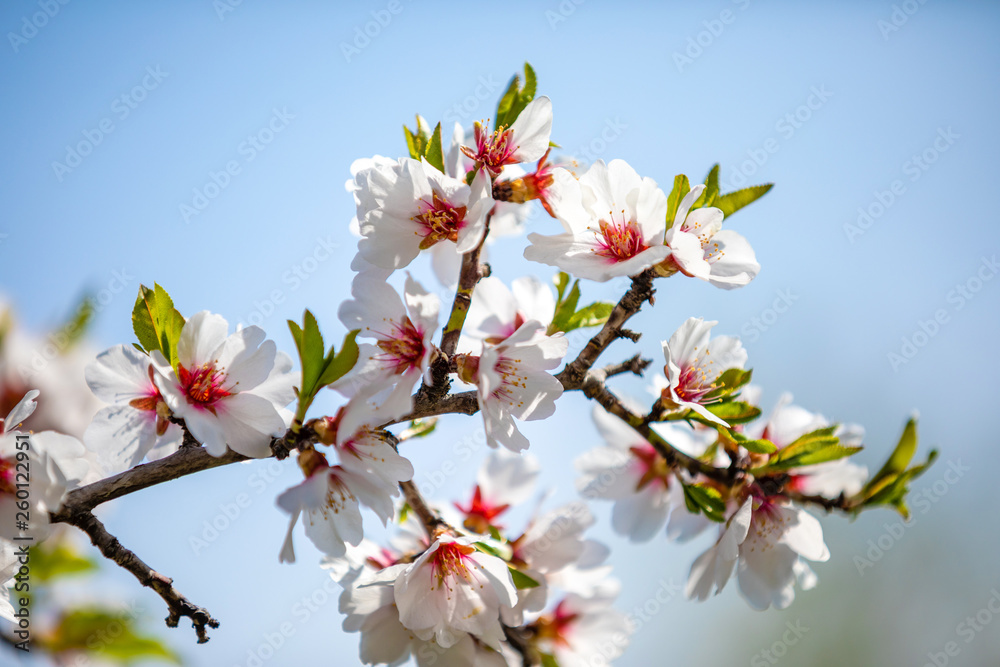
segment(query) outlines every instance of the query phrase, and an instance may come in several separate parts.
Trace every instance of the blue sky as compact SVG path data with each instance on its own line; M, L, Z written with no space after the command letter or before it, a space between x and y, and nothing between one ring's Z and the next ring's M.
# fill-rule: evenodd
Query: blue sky
M0 165L0 286L28 328L41 332L63 320L83 290L105 295L92 340L98 348L131 341L130 311L139 283L165 285L184 314L208 308L235 322L258 321L286 351L291 343L283 321L311 307L330 337L342 335L335 309L347 294L355 242L346 229L354 207L343 186L354 158L403 153L401 126L419 112L432 121L467 123L490 116L508 78L528 59L555 108L554 139L570 153L623 160L666 186L678 172L699 179L719 161L724 184L775 182L774 191L730 222L753 245L763 269L752 285L729 293L680 277L659 283L657 306L635 320L649 357L687 316L716 319L721 333L742 334L768 406L786 389L805 407L867 427L866 464L877 465L911 411L920 411L922 446L942 449L942 462L914 487L937 497L871 571L859 575L855 562L896 518L888 512L823 520L834 559L817 567L821 584L783 612L752 613L732 589L703 605L673 598L641 629L620 665L641 665L667 654L680 664L747 663L798 619L812 628L781 664L821 664L826 654L881 664L917 664L956 636L956 625L984 605L998 584L992 469L983 463L997 444L990 418L996 403L1000 228L989 208L996 177L1000 7L986 2L762 3L513 2L492 6L401 0L350 3L199 2L104 4L50 2L51 18L34 18L47 4L18 0L0 8L5 45L0 46L0 132L7 157ZM110 528L225 623L206 646L195 646L189 629L162 631L194 665L245 665L249 651L287 622L294 630L268 664L290 664L355 650L357 637L341 634L335 600L304 614L294 606L326 581L304 538L297 566L277 565L284 520L272 498L295 478L290 465L263 482L260 463L217 470L137 495L106 513ZM706 545L629 544L610 533L605 506L594 534L613 546L626 611L647 600L652 581L683 582L692 559ZM573 497L570 459L597 441L581 397L569 397L555 420L526 427L558 501ZM437 469L475 424L457 417L411 454L419 476ZM243 492L252 501L208 549L194 554L189 539ZM502 278L550 272L521 258L522 240L496 243L492 264ZM995 627L963 640L954 664L978 664L1000 653ZM106 586L142 599L154 623L162 614L158 600L115 572ZM441 489L443 500L465 492L480 458L473 458ZM933 494L933 485L956 460L973 468L943 494ZM590 284L584 297L616 299L612 285ZM531 228L552 231L554 222L539 215ZM622 381L623 391L642 392L642 382ZM416 277L433 282L425 265L414 265ZM632 353L618 342L608 359ZM565 423L580 425L568 440Z

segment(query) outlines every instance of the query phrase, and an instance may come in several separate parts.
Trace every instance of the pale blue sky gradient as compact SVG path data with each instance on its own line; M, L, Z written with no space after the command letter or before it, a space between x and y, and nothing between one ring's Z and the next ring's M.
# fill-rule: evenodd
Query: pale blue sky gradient
M866 464L878 466L913 409L921 413L922 452L937 445L943 458L914 489L930 490L954 461L972 468L931 503L876 565L859 576L856 561L896 518L887 511L823 521L833 559L816 567L821 583L783 612L753 613L733 586L703 605L672 597L641 629L620 665L747 664L797 620L811 628L780 665L921 664L951 639L960 643L956 665L985 665L1000 656L1000 619L965 643L955 626L984 606L1000 581L994 471L998 316L1000 228L995 213L1000 7L988 2L906 4L916 12L890 33L894 3L711 2L707 3L558 2L442 3L409 0L345 3L245 1L220 17L211 0L195 2L69 3L23 44L0 43L0 134L6 155L0 167L0 285L28 327L41 332L61 321L84 289L103 290L119 271L129 284L100 311L93 342L100 347L132 341L130 314L138 283L165 285L184 314L210 308L234 322L258 321L285 350L293 349L284 321L311 307L330 338L343 335L335 310L348 292L355 241L346 230L354 205L342 187L354 158L403 153L401 126L418 111L432 122L488 118L510 75L529 59L555 109L553 139L569 152L625 160L666 187L682 171L699 180L719 160L724 183L774 181L774 191L730 222L755 248L763 270L751 286L728 293L680 276L658 283L657 307L635 319L644 353L659 360L659 343L690 315L719 320L718 332L743 335L768 407L787 389L802 406L868 428ZM246 665L247 653L287 621L295 632L265 665L353 664L358 637L342 633L333 597L306 617L295 603L325 583L315 549L299 535L299 564L279 567L277 556L286 520L272 499L299 474L290 462L268 483L266 462L215 470L136 495L105 513L110 530L224 622L206 646L195 646L192 630L158 628L163 605L122 573L108 574L107 589L141 600L154 626L194 665ZM608 507L595 506L600 521L592 533L612 546L626 612L646 602L662 582L681 584L705 540L679 547L662 538L634 547L610 532ZM599 442L580 396L570 396L552 421L525 425L558 502L573 498L571 458ZM457 417L408 451L421 478L435 472L480 422ZM188 540L242 492L252 501L230 528L196 556ZM493 268L506 280L529 271L547 279L551 271L520 259L524 240L493 245ZM187 223L181 210L232 160L240 171ZM103 123L110 132L67 174L52 166ZM36 2L17 1L0 8L1 32L21 31L23 18L41 11ZM457 499L470 486L482 451L443 484L441 500ZM377 17L392 17L357 54L343 51ZM586 284L584 298L617 299L622 286ZM889 361L915 335L920 349L903 364ZM861 207L874 215L860 234L851 234ZM557 223L538 214L530 227L552 233ZM610 361L632 353L624 342L607 352ZM433 285L426 263L417 262L414 275ZM918 333L943 310L935 336ZM623 380L618 386L639 396L644 383ZM969 283L980 290L960 299L954 289ZM114 101L135 91L134 110ZM271 142L251 150L248 136Z

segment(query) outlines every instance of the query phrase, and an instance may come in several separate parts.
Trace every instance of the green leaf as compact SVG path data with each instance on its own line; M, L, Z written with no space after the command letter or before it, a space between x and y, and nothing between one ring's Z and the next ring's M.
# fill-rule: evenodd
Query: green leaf
M61 339L59 347L64 351L72 347L84 337L92 320L95 311L93 298L89 296L84 296L73 310L72 316L58 329Z
M901 514L904 519L909 520L910 516L906 501L906 496L909 491L909 483L923 474L934 462L937 458L938 454L937 450L931 450L925 463L914 467L900 473L892 473L883 479L880 486L872 495L865 497L865 489L860 493L865 498L862 507L868 507L882 505L888 505L893 507Z
M557 303L562 302L566 288L569 284L570 278L569 274L564 272L560 272L553 277L553 282L557 290Z
M540 654L541 662L541 667L560 667L553 655L547 654Z
M525 84L519 96L521 99L525 101L525 105L533 100L535 96L537 88L537 81L535 72L529 63L525 61Z
M517 118L523 110L535 97L537 86L536 74L530 64L525 63L525 81L523 89L520 84L521 80L519 75L515 74L504 94L499 101L494 122L494 131L503 126L509 127Z
M499 558L503 559L503 554L496 548L484 542L476 542L472 544L479 550L483 552Z
M915 417L911 417L907 422L900 438L895 448L886 462L876 475L869 481L865 488L869 489L873 487L883 478L894 473L899 473L905 470L915 454L918 445L917 428L917 422Z
M666 217L666 229L669 230L673 225L680 203L683 199L690 191L690 185L687 175L681 174L675 177L674 185L668 197L668 207Z
M752 377L752 369L746 369L732 368L726 370L719 376L715 382L716 388L704 396L704 400L712 400L733 395L740 389L751 381Z
M355 339L360 330L350 331L345 337L339 354L332 345L325 354L325 344L314 315L308 309L304 311L303 323L301 327L292 320L288 320L289 328L298 351L301 367L301 386L297 388L298 406L295 422L300 423L304 420L307 411L319 390L344 376L356 364L359 354L359 349Z
M419 159L420 155L419 142L417 138L405 124L403 126L408 152L411 159Z
M694 208L703 207L713 207L719 194L719 173L720 167L717 162L711 169L706 178L705 183L706 187L702 194L694 204Z
M138 294L132 313L133 328L142 350L148 352L159 348L159 341L153 321L151 308L155 306L155 299L151 290L143 285L140 285Z
M566 331L565 327L571 318L575 313L580 296L579 280L575 280L571 288L564 298L561 297L557 302L552 321L549 328L550 331Z
M445 172L444 159L444 155L442 146L441 131L442 133L441 124L439 121L430 139L425 156L427 162L443 173Z
M32 580L43 582L63 577L84 574L99 569L95 561L80 554L65 540L60 540L53 543L47 541L32 547L30 555Z
M519 570L509 566L509 570L515 586L518 590L528 589L537 587L541 584L534 579Z
M494 118L494 130L506 124L505 121L516 99L520 84L520 77L516 73L511 80L505 92L500 98Z
M360 330L353 330L345 336L339 353L334 354L335 350L331 347L325 362L326 365L319 380L319 386L324 387L338 380L353 368L359 358L359 348L356 342L356 338Z
M177 366L176 351L177 345L185 320L176 309L170 296L159 284L154 283L154 290L140 285L139 293L133 309L133 329L144 351L149 352L158 349L176 370Z
M764 439L737 439L738 443L748 451L752 453L763 454L770 454L777 451L776 445L771 441Z
M411 131L404 123L403 129L406 137L407 147L411 158L418 160L426 155L430 139L427 122L418 114L416 116L416 132Z
M737 401L729 401L727 402L715 403L704 406L707 410L716 416L730 424L737 424L749 422L755 419L761 415L761 410L757 407L745 402Z
M104 660L126 665L149 659L161 659L181 665L180 657L157 638L136 633L134 617L129 613L98 607L73 608L63 614L54 630L42 640L45 649L56 655L81 652L99 656Z
M301 328L300 341L297 342L301 365L302 379L302 385L300 389L303 395L310 396L315 393L320 376L324 369L325 344L314 315L307 309L304 313L304 322Z
M409 424L397 437L400 441L425 437L434 432L439 421L437 417L430 417L423 419L411 420Z
M725 521L725 504L718 490L712 487L700 484L686 485L682 484L686 505L689 511L696 514L700 512L712 521L721 522Z
M763 475L831 461L850 456L862 450L862 447L858 447L841 445L838 437L833 434L838 425L831 425L808 433L801 436L771 457L767 464L753 471L754 474Z
M715 202L714 206L722 210L725 216L728 217L737 211L755 201L764 195L772 189L774 183L767 183L742 189L719 196Z
M604 302L596 302L582 308L572 315L563 331L568 332L580 328L590 327L603 325L609 318L615 304Z

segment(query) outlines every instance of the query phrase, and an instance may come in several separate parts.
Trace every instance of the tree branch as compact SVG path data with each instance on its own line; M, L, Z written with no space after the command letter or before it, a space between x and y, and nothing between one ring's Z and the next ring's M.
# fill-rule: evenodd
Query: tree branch
M626 373L632 373L640 377L653 360L641 358L641 354L637 354L627 360L615 364L611 364L603 368L603 373L607 378Z
M179 620L182 616L190 618L198 637L198 643L206 643L209 639L206 628L219 628L219 622L210 615L207 610L190 602L173 587L171 579L155 571L131 551L122 546L118 539L109 533L101 522L89 511L79 511L69 516L65 521L79 528L89 536L92 542L105 557L113 561L134 575L143 586L150 587L166 602L169 614L166 620L167 627L177 627Z
M155 485L205 470L247 460L245 456L229 450L221 457L214 457L201 447L182 447L176 452L162 459L137 466L118 474L70 491L58 511L50 514L50 522L55 523L63 522L70 523L74 515L89 511L101 504Z
M652 285L654 270L650 268L632 277L632 283L630 288L615 306L601 330L589 340L587 344L577 357L571 362L556 376L567 390L578 389L582 387L585 375L609 345L618 338L627 337L635 341L639 337L633 332L622 329L623 324L639 311L645 302L653 302L655 290Z
M403 493L407 503L412 511L419 517L431 541L436 540L438 532L442 529L448 528L448 524L435 513L427 504L420 493L416 485L411 481L399 482L399 486Z
M730 486L736 483L744 472L737 468L717 468L698 459L690 456L675 448L653 430L643 417L627 409L619 398L609 391L605 385L606 376L602 370L588 372L584 379L582 389L585 395L597 402L610 413L620 418L648 441L664 459L669 466L683 468L692 474L700 474Z

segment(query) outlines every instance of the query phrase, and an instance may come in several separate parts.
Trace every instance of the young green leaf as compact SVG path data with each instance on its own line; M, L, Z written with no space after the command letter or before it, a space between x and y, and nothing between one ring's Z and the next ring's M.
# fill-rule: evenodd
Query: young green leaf
M728 217L737 211L760 198L772 189L774 184L769 183L742 189L719 196L715 201L714 206L722 210L725 216Z
M752 369L746 369L732 368L726 370L719 376L715 382L716 388L704 396L704 400L711 400L734 395L740 389L751 381L752 377Z
M896 446L886 462L876 475L875 474L866 486L866 490L872 488L883 478L891 474L904 472L915 454L918 444L916 417L910 417Z
M737 401L726 401L728 402L713 403L705 406L707 410L716 416L730 424L739 424L752 421L761 415L761 410L757 407L745 402Z
M301 365L301 386L297 387L298 408L296 412L296 423L300 424L304 419L307 411L319 390L340 378L353 368L359 356L359 349L355 340L359 330L350 331L345 337L339 354L332 345L327 353L323 338L314 315L307 309L304 314L302 327L288 319L289 328L297 349Z
M515 587L519 590L528 589L537 587L541 584L531 577L520 571L512 567L508 566Z
M669 230L673 225L680 203L683 199L691 190L688 176L681 174L675 177L673 188L668 197L668 207L666 217L666 229Z
M689 511L693 513L701 512L712 521L721 522L725 521L725 504L718 490L712 487L700 484L682 485L686 505Z
M552 321L549 328L550 332L561 331L566 331L566 327L571 317L575 314L580 295L579 280L576 280L568 293L563 298L560 294L560 298L556 305Z
M603 325L608 319L614 307L613 304L605 302L596 302L582 308L572 315L567 323L566 327L563 331L568 332L580 328L599 326Z
M438 123L430 139L425 156L427 162L443 173L445 172L444 159L444 155L442 145L441 130L441 123Z
M346 334L339 353L335 353L335 348L331 347L326 359L324 368L318 382L320 388L324 387L337 381L353 368L359 358L359 347L356 342L356 338L360 330L353 330Z
M61 346L63 350L69 349L84 337L92 320L95 311L93 297L89 296L83 296L70 317L58 330L61 337Z
M139 291L132 315L134 331L144 351L149 352L158 349L172 366L177 367L176 350L182 328L184 324L184 319L174 306L171 298L164 288L154 282L154 290L141 285Z
M706 187L702 195L695 204L695 207L713 207L719 194L719 173L720 167L717 162L711 169L706 178L705 183Z
M557 303L562 302L565 291L568 286L571 279L568 273L560 272L553 277L553 282L557 290Z
M48 540L31 548L31 578L39 582L44 582L59 578L89 573L98 569L96 562L92 559L80 554L65 540Z
M519 74L515 74L504 94L499 101L494 123L494 130L504 127L509 127L517 118L523 110L535 97L537 86L537 81L535 73L529 63L525 63L525 75L524 84L522 88Z

